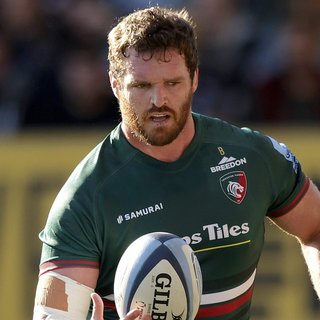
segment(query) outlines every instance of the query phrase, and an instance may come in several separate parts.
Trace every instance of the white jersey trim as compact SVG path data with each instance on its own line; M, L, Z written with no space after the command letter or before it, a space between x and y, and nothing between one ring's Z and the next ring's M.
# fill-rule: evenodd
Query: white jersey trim
M219 292L208 294L203 294L201 300L201 305L205 305L219 303L231 300L236 298L243 294L253 285L255 278L256 273L256 269L255 269L251 276L242 284L234 288L227 290Z

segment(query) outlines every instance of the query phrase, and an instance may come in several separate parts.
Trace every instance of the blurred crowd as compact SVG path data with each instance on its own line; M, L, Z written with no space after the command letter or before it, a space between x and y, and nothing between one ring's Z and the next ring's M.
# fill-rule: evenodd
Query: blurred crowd
M120 119L117 103L110 88L107 73L107 33L118 18L136 9L156 4L180 8L186 6L196 21L200 53L200 84L193 103L193 110L209 115L220 117L237 124L244 124L249 122L318 124L320 119L320 0L157 0L0 0L0 134L20 132L27 128L70 127L93 127L115 125Z

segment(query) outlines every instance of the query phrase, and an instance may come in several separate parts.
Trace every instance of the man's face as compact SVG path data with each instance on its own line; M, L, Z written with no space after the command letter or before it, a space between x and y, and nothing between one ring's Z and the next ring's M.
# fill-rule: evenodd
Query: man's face
M191 112L191 106L192 98L197 86L198 80L198 73L196 72L192 82L186 65L184 57L174 50L169 50L164 54L163 52L156 54L151 58L147 55L137 55L136 51L131 48L127 62L127 71L124 77L121 85L115 80L111 81L113 89L119 100L121 114L123 122L133 135L141 141L145 143L157 146L162 146L171 143L179 134L186 124L187 119Z

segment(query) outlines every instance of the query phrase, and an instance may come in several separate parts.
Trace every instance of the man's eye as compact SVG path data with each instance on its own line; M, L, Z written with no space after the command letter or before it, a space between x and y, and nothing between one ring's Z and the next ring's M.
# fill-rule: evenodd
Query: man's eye
M174 86L178 84L180 82L176 81L172 81L168 82L169 87L170 86Z
M148 87L148 84L144 83L136 83L131 86L135 88L142 89Z

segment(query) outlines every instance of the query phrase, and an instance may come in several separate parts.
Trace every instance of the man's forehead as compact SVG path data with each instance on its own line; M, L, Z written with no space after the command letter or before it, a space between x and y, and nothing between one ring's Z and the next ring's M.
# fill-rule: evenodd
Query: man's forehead
M168 69L173 73L175 69L176 70L187 69L185 60L184 56L174 49L168 49L164 51L148 52L150 51L142 52L138 52L132 48L127 50L126 55L127 57L125 61L127 72L138 75L140 73L144 73L147 71L153 71L149 68L155 68L163 66L163 70Z
M163 63L167 63L174 62L172 63L181 62L185 63L185 59L184 55L180 53L177 49L170 48L161 50L153 51L147 51L139 52L133 48L126 49L125 54L127 58L126 60L130 63L131 61L131 64L138 61L143 62L147 62L153 60L158 62L159 64Z

